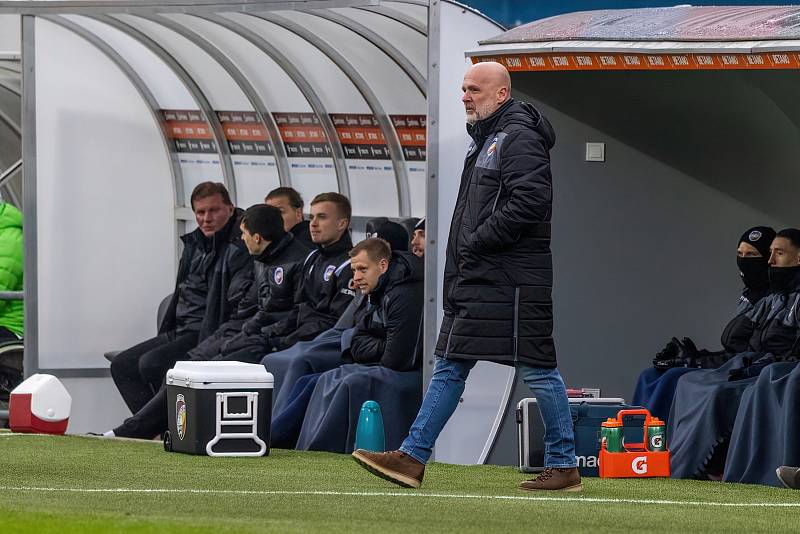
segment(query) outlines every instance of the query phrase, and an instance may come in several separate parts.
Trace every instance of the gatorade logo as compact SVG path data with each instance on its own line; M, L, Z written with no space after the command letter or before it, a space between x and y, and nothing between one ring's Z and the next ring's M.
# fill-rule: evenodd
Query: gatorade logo
M650 442L651 450L659 450L662 448L663 442L663 436L659 435L655 435L650 438Z
M632 471L637 474L642 475L647 473L647 456L641 456L633 459L631 466Z

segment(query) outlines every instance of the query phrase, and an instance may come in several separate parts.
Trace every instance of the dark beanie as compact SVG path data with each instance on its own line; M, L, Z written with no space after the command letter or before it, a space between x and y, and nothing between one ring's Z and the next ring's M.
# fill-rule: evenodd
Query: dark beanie
M408 251L409 241L408 231L401 225L392 221L386 221L376 226L373 232L367 234L367 237L378 237L388 242L393 251Z
M242 223L250 234L258 234L264 239L271 242L280 240L284 237L285 233L283 225L283 220L279 209L269 205L263 204L258 204L250 207L245 211L242 217Z
M414 231L419 230L425 231L425 225L426 219L423 217L418 221L414 227Z
M776 235L776 233L771 227L761 226L756 226L745 231L741 237L739 243L743 242L751 245L756 248L763 257L768 258L770 255L770 246Z

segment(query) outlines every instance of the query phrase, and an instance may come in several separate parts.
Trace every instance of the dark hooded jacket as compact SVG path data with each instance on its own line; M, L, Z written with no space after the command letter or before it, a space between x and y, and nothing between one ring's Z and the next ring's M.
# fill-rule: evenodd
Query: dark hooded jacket
M353 247L350 235L346 232L337 242L325 247L319 246L309 254L303 262L298 264L292 276L297 281L294 299L294 306L287 318L262 329L262 333L272 350L284 350L299 341L310 340L326 330L332 328L353 299L355 293L349 286L352 276L348 252Z
M198 332L200 342L210 335L231 316L253 282L253 262L241 237L239 221L243 212L237 208L225 226L210 238L205 237L199 228L181 237L184 247L179 264L175 290L159 329L159 334L175 330L179 333Z
M316 244L311 240L310 231L310 222L306 220L303 220L291 228L290 232L294 235L295 239L304 245L309 250L316 248Z
M423 260L409 253L395 251L387 272L380 277L377 287L368 296L368 303L366 313L358 322L348 350L344 353L356 363L367 364L379 364L397 371L407 371L417 368L421 362L417 361L416 352L417 338L422 317L423 301Z
M473 142L467 153L451 225L447 247L443 289L444 317L435 353L446 358L486 360L508 364L519 362L551 369L557 365L552 333L552 261L550 247L550 229L552 194L549 151L555 143L555 134L548 120L530 104L509 100L489 117L467 128Z

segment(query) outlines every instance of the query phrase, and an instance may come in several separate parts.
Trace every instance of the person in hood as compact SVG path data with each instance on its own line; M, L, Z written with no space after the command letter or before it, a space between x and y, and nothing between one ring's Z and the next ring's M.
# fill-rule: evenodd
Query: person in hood
M294 189L290 187L279 187L269 192L265 198L264 203L279 209L283 219L285 231L292 233L297 240L303 244L310 250L315 247L310 235L309 222L304 220L303 207L304 209L304 202L302 196Z
M415 225L410 245L411 245L411 250L413 254L419 257L424 257L425 247L426 233L425 229L426 219L422 218Z
M419 487L436 439L457 406L469 373L479 359L515 366L538 400L545 428L545 469L540 476L519 486L526 490L561 490L580 491L582 487L575 457L573 427L564 383L558 371L553 337L552 262L550 247L550 224L552 213L552 183L549 151L555 143L555 132L547 119L534 106L512 99L509 73L500 63L486 62L473 65L465 74L462 87L468 134L473 138L465 159L448 239L443 286L444 316L436 349L436 364L420 412L400 450L377 454L357 449L353 458L371 472L402 486Z
M238 220L243 210L234 207L227 190L222 183L204 182L195 187L189 199L199 228L181 237L184 247L179 264L175 288L157 336L122 352L111 362L111 375L127 406L135 414L154 396L162 384L166 371L173 367L177 360L214 332L231 316L253 281L253 263L242 240Z
M317 380L323 380L325 397L335 397L335 390L353 374L358 373L367 366L381 366L397 372L412 371L419 367L420 362L416 350L422 315L423 299L423 265L419 258L407 252L392 251L390 244L384 239L373 237L359 242L350 252L353 284L356 290L367 299L366 312L361 316L351 334L342 338L342 363L350 362L354 364L320 374L306 375L295 389L295 394L281 413L276 413L273 421L271 438L277 447L293 447L305 417L309 400L314 398ZM324 421L335 416L342 411L345 419L349 418L351 404L328 403L320 399L313 411L315 420ZM357 392L349 390L348 398Z
M758 226L749 229L742 234L738 243L736 260L740 278L744 285L740 295L735 315L724 328L721 338L722 351L698 350L692 340L686 337L681 340L674 338L653 358L653 366L640 374L631 404L647 408L651 414L667 422L678 380L682 375L697 369L711 369L719 367L736 354L750 350L749 342L754 330L754 324L747 314L768 294L769 282L768 271L769 267L770 247L776 232L770 227Z

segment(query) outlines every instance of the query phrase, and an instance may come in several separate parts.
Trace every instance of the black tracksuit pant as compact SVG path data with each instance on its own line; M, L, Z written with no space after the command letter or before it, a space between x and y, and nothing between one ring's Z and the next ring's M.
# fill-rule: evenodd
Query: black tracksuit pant
M129 409L135 414L145 406L153 397L164 381L166 372L174 366L177 361L187 359L186 353L198 344L198 332L181 334L171 331L157 336L134 346L118 354L111 363L111 374L116 385Z

